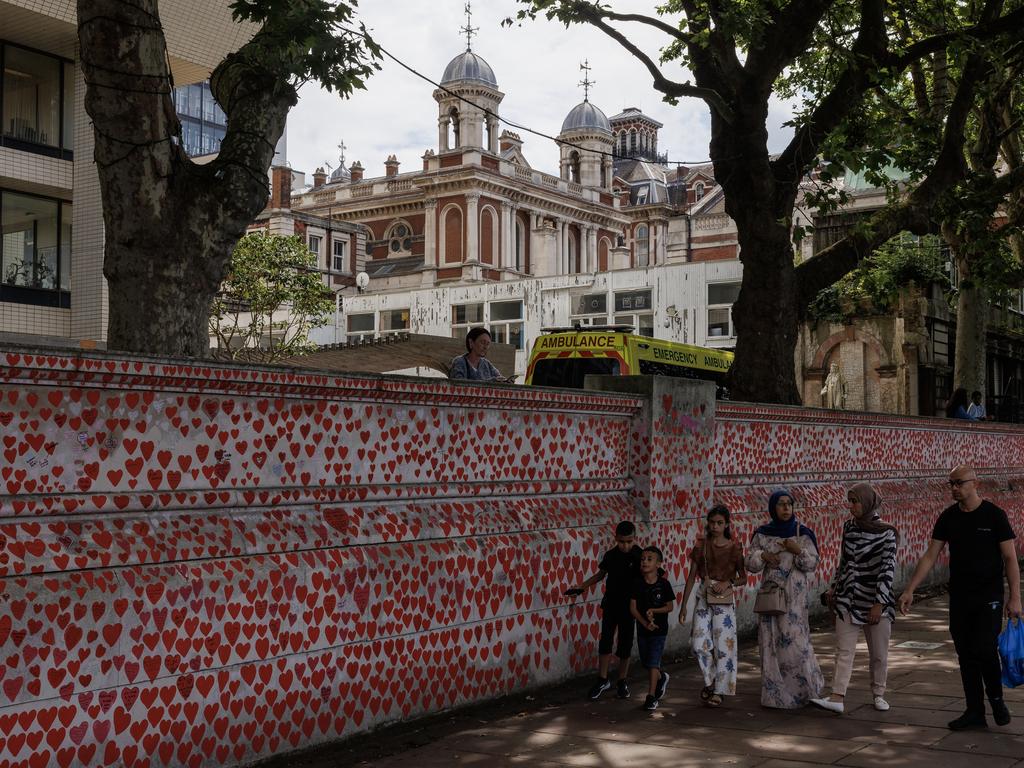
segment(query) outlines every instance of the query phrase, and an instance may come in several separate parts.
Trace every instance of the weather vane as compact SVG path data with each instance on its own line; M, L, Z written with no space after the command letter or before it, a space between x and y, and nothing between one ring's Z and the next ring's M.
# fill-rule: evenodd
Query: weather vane
M343 168L345 161L345 151L347 148L343 140L341 140L337 146L340 152L339 159L339 163Z
M472 16L471 3L467 2L465 6L465 11L467 18L466 26L460 29L461 32L465 33L467 40L467 52L471 52L471 40L478 30L479 28L472 27Z
M589 78L589 73L591 69L587 58L583 63L580 64L580 70L585 72L583 80L577 83L584 88L585 96L585 101L589 101L589 91L590 87L596 84L596 81L591 81Z

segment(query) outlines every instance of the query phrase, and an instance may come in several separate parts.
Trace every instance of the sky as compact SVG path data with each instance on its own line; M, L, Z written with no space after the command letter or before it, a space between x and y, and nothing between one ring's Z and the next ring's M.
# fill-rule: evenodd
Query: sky
M659 151L668 153L671 164L707 161L710 132L709 110L701 100L685 99L676 107L662 102L645 67L603 33L584 24L570 27L542 18L502 28L501 20L517 12L516 0L473 0L472 25L478 28L471 47L491 65L504 96L499 116L544 133L556 135L566 114L583 99L581 61L589 60L591 81L590 101L610 117L633 105L666 126L659 133ZM359 159L367 178L384 175L384 159L394 153L401 163L400 172L417 171L427 148L437 151L437 105L431 96L435 87L385 57L381 71L371 77L366 88L346 100L307 83L288 118L288 161L293 169L310 174L318 166L338 167L339 142L345 142L346 166ZM446 65L466 47L464 0L362 0L357 13L381 45L407 65L438 82ZM536 170L558 175L558 149L553 141L504 125L522 136L526 158ZM639 25L628 25L630 37L654 58L667 39L661 32ZM786 105L775 104L770 115L770 149L775 152L786 145L786 130L779 127L790 115ZM615 10L650 13L655 0L615 0ZM679 65L666 65L666 75L682 80L687 76Z

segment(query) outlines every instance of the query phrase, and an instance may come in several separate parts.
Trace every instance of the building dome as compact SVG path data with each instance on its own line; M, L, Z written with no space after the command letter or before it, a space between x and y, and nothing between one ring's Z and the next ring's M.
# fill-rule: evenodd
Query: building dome
M454 58L446 67L441 81L442 85L460 81L474 81L483 83L496 89L498 85L493 71L488 63L481 57L470 51L465 51Z
M561 133L580 130L596 130L611 135L611 129L608 118L601 110L588 101L584 101L573 108L566 117L561 128Z
M347 182L351 180L351 174L344 164L343 159L336 169L331 173L329 181L332 183L341 182Z

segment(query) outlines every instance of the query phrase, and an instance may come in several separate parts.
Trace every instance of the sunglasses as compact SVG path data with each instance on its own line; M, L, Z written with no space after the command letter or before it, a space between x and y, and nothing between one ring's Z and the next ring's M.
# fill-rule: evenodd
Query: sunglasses
M976 478L970 478L966 479L953 479L948 481L949 486L953 488L957 488L967 483L971 482L975 482Z

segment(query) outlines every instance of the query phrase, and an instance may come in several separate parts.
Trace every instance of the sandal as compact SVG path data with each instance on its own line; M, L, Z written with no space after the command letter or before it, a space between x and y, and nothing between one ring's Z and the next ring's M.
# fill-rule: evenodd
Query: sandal
M713 694L713 686L709 685L704 687L701 691L700 696L700 700L705 703L707 703Z
M721 706L723 702L722 695L714 694L710 696L707 702L708 706L713 708Z

